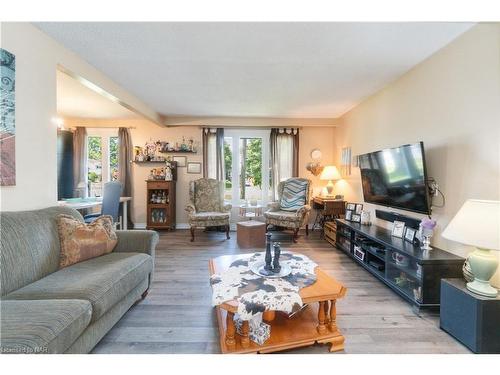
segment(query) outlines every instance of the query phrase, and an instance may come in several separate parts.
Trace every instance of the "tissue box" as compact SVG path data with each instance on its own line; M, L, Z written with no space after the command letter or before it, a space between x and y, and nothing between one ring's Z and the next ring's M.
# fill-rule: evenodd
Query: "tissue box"
M263 345L268 338L269 340L271 328L270 325L265 323L261 321L262 322L255 324L251 324L254 322L249 322L249 339L259 345ZM241 327L242 329L243 320L239 319L235 319L235 325L237 333L241 335L242 334Z

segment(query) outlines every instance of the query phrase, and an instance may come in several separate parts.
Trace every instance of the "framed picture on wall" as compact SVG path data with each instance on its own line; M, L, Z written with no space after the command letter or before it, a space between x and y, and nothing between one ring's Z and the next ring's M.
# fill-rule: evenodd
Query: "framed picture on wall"
M187 165L187 173L194 174L200 174L201 172L201 162L188 162Z
M176 162L177 163L177 167L186 167L187 160L186 156L173 156L172 160Z

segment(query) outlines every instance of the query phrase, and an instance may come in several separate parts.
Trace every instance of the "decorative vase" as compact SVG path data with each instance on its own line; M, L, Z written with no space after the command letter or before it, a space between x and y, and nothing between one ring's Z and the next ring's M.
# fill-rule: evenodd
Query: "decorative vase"
M432 250L432 247L430 246L432 235L433 237L433 230L422 228L422 244L421 249L424 250Z

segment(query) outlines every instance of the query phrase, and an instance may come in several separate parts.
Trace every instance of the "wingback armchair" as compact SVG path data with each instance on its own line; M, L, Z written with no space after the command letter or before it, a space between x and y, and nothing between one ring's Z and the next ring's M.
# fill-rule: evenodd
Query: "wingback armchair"
M195 228L203 227L201 228L220 226L225 227L226 233L226 238L230 240L229 231L230 210L233 207L229 204L225 204L223 199L224 193L224 182L213 179L202 178L189 183L189 196L190 202L185 209L188 212L191 235L191 242L194 242Z
M297 242L299 229L305 225L306 235L308 235L308 225L311 208L309 204L311 188L311 180L300 178L291 178L287 180L280 182L278 186L278 201L269 203L269 210L264 213L267 226L272 225L293 230L293 241Z

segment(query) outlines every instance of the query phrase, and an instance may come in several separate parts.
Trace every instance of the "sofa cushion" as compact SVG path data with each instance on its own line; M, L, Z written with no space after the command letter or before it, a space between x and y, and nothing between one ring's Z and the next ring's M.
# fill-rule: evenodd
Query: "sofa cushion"
M0 353L62 353L71 346L87 327L91 319L92 310L90 302L83 300L68 299L64 300L28 300L16 301L4 300L0 301L1 315Z
M306 204L306 197L307 189L309 184L308 180L300 179L290 179L285 182L280 202L280 206L281 210L290 211L296 211L302 207Z
M153 259L150 255L135 253L112 253L72 265L51 274L40 280L7 295L3 298L11 300L46 299L81 299L89 301L92 306L92 317L91 322L95 321L122 299L151 273L153 266Z
M91 223L87 224L80 221L69 215L59 215L58 220L58 229L61 246L59 267L63 268L76 263L112 252L117 243L117 237L113 227L113 218L109 215L100 216Z
M75 209L64 207L52 207L40 210L16 212L0 212L0 220L1 224L0 237L1 246L0 257L1 278L0 287L2 296L27 285L59 269L59 262L60 244L57 229L57 217L61 214L70 215L82 221L82 217Z

